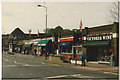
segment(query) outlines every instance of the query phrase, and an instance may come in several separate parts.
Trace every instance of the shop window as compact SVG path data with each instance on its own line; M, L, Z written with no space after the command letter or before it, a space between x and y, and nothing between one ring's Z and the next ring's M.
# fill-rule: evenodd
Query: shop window
M62 47L62 53L72 53L72 47Z
M76 52L77 54L81 54L83 49L82 47L76 47Z
M110 57L112 53L107 50L109 49L103 49L103 51L101 55L99 55L98 60L99 61L111 62L110 61Z

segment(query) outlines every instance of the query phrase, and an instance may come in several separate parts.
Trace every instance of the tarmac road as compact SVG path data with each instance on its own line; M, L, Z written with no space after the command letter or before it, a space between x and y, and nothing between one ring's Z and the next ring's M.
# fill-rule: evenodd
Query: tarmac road
M2 61L2 78L5 79L62 79L60 78L65 79L84 79L82 78L87 79L118 79L118 74L106 72L95 70L90 70L79 68L74 68L77 67L72 65L66 66L63 65L68 65L66 64L62 65L58 64L54 64L49 62L45 62L44 60L39 58L38 60L37 57L30 57L30 59L26 59L20 58L19 59L20 55L17 57L16 57L13 55L8 54L4 53L3 52ZM29 57L29 55L25 55L28 57ZM80 66L79 64L78 66Z

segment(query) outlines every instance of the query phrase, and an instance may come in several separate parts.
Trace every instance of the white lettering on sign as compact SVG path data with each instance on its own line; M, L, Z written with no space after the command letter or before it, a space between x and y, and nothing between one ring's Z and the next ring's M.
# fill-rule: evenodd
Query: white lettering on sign
M87 37L87 40L102 40L102 37L100 36L96 36L98 37Z
M112 35L107 35L103 36L99 36L91 37L86 37L86 40L90 41L97 40L111 40L112 39Z
M84 37L84 40L86 40L86 37Z
M118 33L113 33L112 36L113 34L113 38L117 38L118 37Z
M108 36L103 36L103 40L105 40L112 39L112 35L106 35Z

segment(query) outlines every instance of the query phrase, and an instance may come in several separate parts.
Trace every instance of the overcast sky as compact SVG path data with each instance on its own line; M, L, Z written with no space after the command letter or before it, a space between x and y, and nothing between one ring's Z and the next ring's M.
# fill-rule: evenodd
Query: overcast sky
M28 33L28 30L31 29L32 29L32 33L37 33L39 29L39 32L43 32L43 31L45 28L45 8L38 8L37 5L40 4L41 4L47 7L48 9L48 14L47 12L48 18L48 22L47 27L50 28L55 28L56 26L60 26L64 28L65 29L79 29L80 24L80 20L82 20L83 25L83 29L85 27L93 27L101 25L110 24L107 19L108 17L108 10L112 3L113 2L48 2L44 3L36 2L3 2L2 5L2 33L10 34L15 28L19 27L23 32Z

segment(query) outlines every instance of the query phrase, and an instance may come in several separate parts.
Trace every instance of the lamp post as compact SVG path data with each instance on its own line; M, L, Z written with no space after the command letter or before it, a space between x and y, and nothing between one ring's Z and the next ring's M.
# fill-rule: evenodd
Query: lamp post
M45 33L47 33L47 7L46 6L38 5L38 7L42 7L46 9L46 29ZM46 38L47 40L47 37Z
M47 32L47 7L46 6L38 5L38 7L42 7L46 9L46 29L45 33L46 41L47 43L47 34L46 36ZM47 51L45 51L45 59L47 59Z

